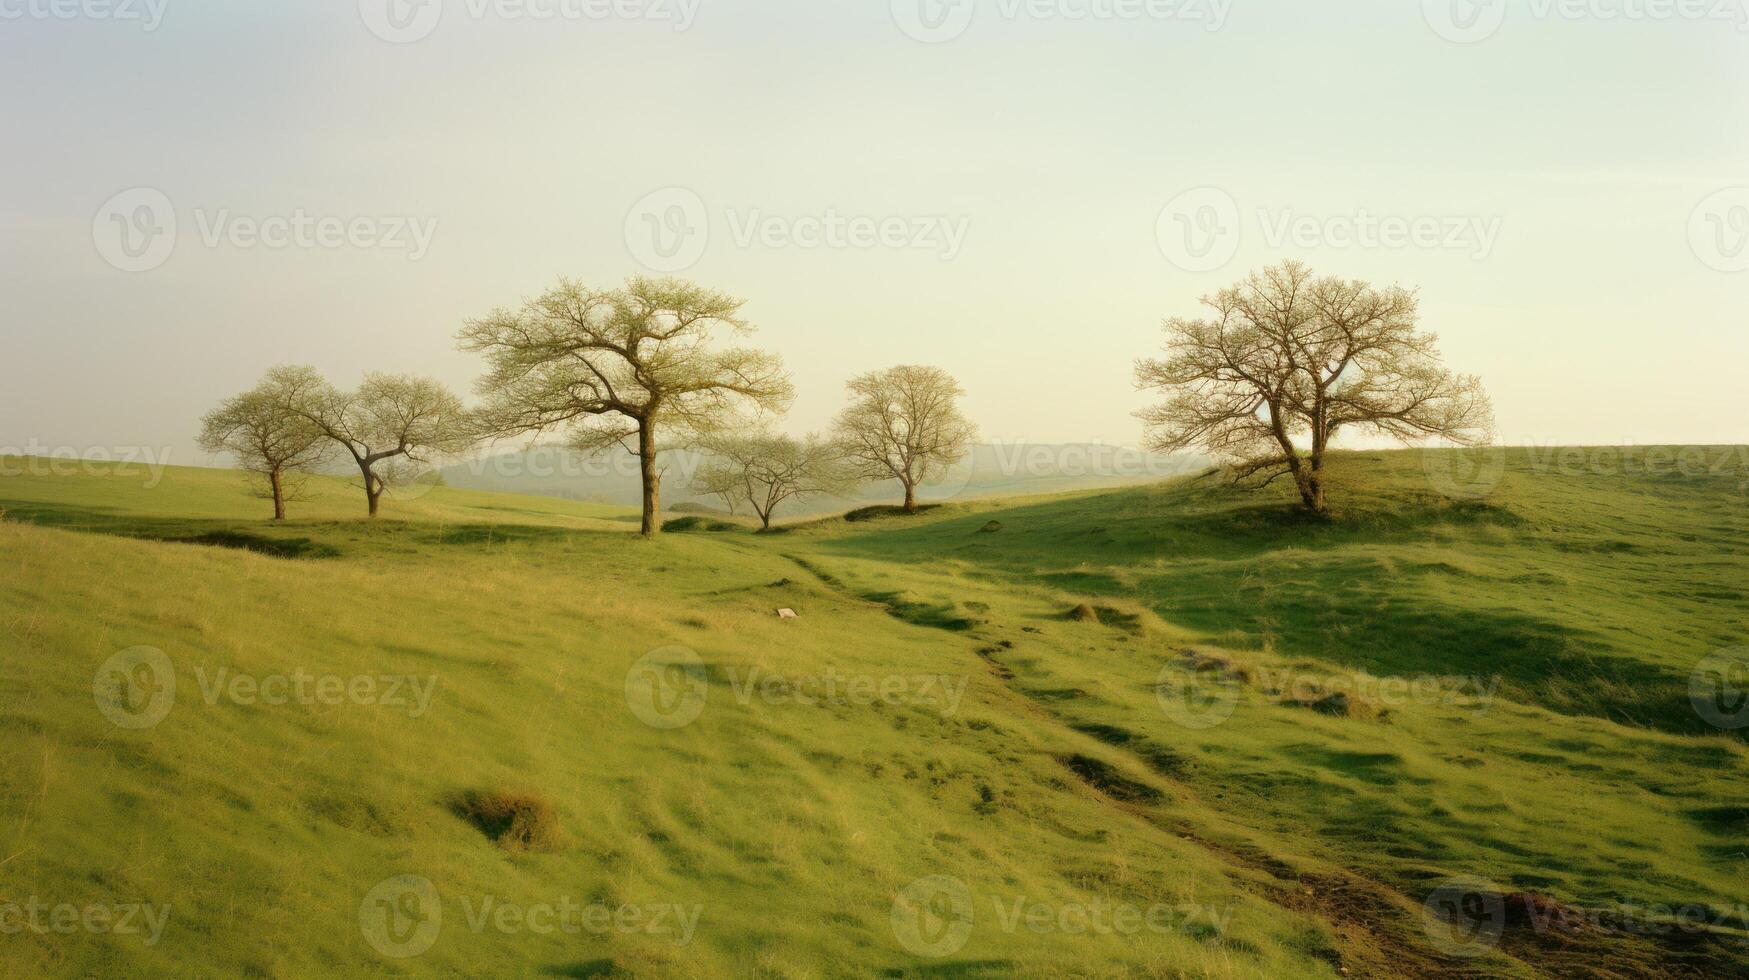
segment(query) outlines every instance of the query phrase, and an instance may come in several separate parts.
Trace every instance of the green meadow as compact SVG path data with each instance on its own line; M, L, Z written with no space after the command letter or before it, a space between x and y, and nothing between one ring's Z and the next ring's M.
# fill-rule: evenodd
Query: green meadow
M1740 696L1699 697L1712 665L1740 681L1749 609L1749 453L1711 449L1342 453L1331 456L1331 517L1306 517L1286 486L1244 492L1207 473L1145 487L944 503L915 516L808 519L762 535L737 522L691 518L646 541L632 509L430 485L391 495L374 522L350 482L313 476L282 524L237 471L0 462L0 976L754 976L758 977L1699 977L1749 974L1749 766Z

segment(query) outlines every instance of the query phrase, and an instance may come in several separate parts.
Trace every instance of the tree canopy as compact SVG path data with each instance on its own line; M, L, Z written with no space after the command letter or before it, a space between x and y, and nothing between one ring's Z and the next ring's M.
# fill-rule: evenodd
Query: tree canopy
M284 395L288 407L309 421L327 437L345 449L360 470L370 516L377 516L385 489L417 473L417 464L429 464L444 456L462 452L477 441L478 423L458 396L435 380L408 375L368 374L358 389L343 392L325 380L312 367L286 368Z
M844 458L842 447L813 435L803 439L766 433L732 435L713 439L706 443L707 458L695 474L692 485L695 492L724 498L733 513L740 502L748 505L768 530L777 506L796 498L845 492L853 488L857 480Z
M1166 320L1167 358L1139 360L1135 369L1138 388L1167 393L1169 399L1139 413L1147 428L1149 449L1171 452L1198 447L1228 463L1236 480L1258 486L1291 475L1306 508L1325 513L1324 454L1337 433L1350 430L1385 435L1406 442L1435 437L1473 446L1492 438L1491 406L1478 378L1454 374L1440 365L1436 335L1418 330L1418 299L1412 291L1314 275L1306 265L1290 262L1261 271L1203 300L1210 316Z
M896 479L903 487L905 510L916 510L916 487L941 474L969 453L976 429L956 405L965 392L951 375L937 367L906 365L860 375L847 383L854 402L837 417L834 432L849 459L855 462L861 475L872 480Z
M693 446L730 428L748 413L784 411L794 394L779 357L748 347L714 347L718 335L745 336L754 329L740 314L743 300L677 279L639 277L616 289L595 289L569 279L518 309L501 309L484 318L467 322L460 334L462 348L485 355L489 371L479 384L488 428L498 435L537 434L559 429L579 450L600 451L619 445L639 458L643 490L643 534L658 533L661 473L656 459L663 450Z
M331 444L323 430L293 408L291 396L301 378L296 368L275 367L254 388L226 400L203 418L198 443L205 452L231 454L245 470L260 476L274 505L274 520L286 519L286 502L294 493L293 478L298 474L314 469L330 455Z

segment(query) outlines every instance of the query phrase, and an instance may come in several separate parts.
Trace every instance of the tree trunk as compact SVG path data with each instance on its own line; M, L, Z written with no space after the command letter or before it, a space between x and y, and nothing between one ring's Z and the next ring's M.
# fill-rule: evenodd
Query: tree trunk
M1322 515L1327 513L1324 483L1322 474L1323 448L1324 439L1319 436L1311 458L1307 481L1309 485L1310 496L1306 503L1314 513Z
M656 536L660 530L658 519L659 511L660 478L656 466L656 452L654 436L648 424L641 424L639 431L639 456L642 485L642 519L641 532L646 538Z
M361 461L360 466L367 500L369 517L374 518L378 516L382 491L382 487L374 475L371 464Z
M917 504L914 484L907 482L904 485L905 490L904 509L907 513L915 513L917 509Z
M275 470L270 473L270 482L274 506L274 521L283 521L286 516L282 472Z
M1315 514L1324 515L1327 511L1323 480L1318 468L1297 463L1292 470L1298 491L1306 508Z

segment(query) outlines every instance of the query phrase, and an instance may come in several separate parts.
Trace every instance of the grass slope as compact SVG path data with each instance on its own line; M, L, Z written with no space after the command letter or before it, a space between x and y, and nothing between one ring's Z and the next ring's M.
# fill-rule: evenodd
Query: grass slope
M1516 457L1492 498L1455 504L1430 492L1417 454L1342 457L1337 520L1307 525L1280 501L1202 483L946 507L921 518L821 523L780 535L690 534L638 541L624 511L437 487L366 524L348 486L318 479L285 526L269 526L237 473L171 469L150 489L139 473L0 478L0 734L0 902L170 906L161 942L82 930L0 934L0 970L9 975L554 975L967 976L1708 975L1749 966L1731 917L1745 871L1742 742L1702 731L1677 709L1694 658L1744 636L1745 531L1740 487L1729 481L1551 477ZM1510 933L1497 951L1454 958L1425 935L1420 902L1451 875L1475 875L1584 908L1697 903L1717 909L1717 933L1688 938ZM1270 682L1359 671L1501 676L1496 696L1391 704L1385 719L1336 717L1281 703ZM433 683L428 710L358 702L251 704L213 687L220 670L249 677L410 675ZM116 728L94 706L93 673L119 649L161 648L176 671L176 705L151 729ZM372 888L401 874L433 882L444 920L431 948L408 960L382 956L360 925ZM894 898L930 875L962 881L976 913L962 946L940 960L905 947ZM546 931L479 913L486 900L521 909L561 904L697 909L696 937L634 927ZM536 852L504 849L459 815L453 800L474 791L521 793L551 804L559 843ZM690 725L660 730L638 720L631 686L654 650L659 669L705 697ZM1163 679L1232 705L1225 723L1190 729L1161 707ZM1171 910L1162 929L1081 927L1083 911ZM1230 665L1226 675L1192 668L1187 648ZM1062 614L1078 601L1101 607L1099 625ZM893 685L888 699L821 680Z

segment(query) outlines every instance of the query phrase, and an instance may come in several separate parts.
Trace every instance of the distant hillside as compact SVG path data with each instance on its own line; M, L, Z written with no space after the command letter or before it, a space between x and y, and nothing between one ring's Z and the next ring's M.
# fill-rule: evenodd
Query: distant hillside
M1131 448L1094 444L983 444L975 447L971 458L919 492L920 499L930 502L1118 487L1159 482L1207 467L1208 460L1192 456L1164 456ZM590 457L561 447L538 447L530 450L497 455L443 468L443 482L457 488L520 493L635 507L641 498L636 460L622 452ZM705 505L720 511L724 503L716 498L700 498L688 486L703 458L696 452L664 453L663 507L681 513L693 508L675 505ZM896 481L868 484L855 498L813 498L787 503L779 516L791 518L835 512L903 496Z

